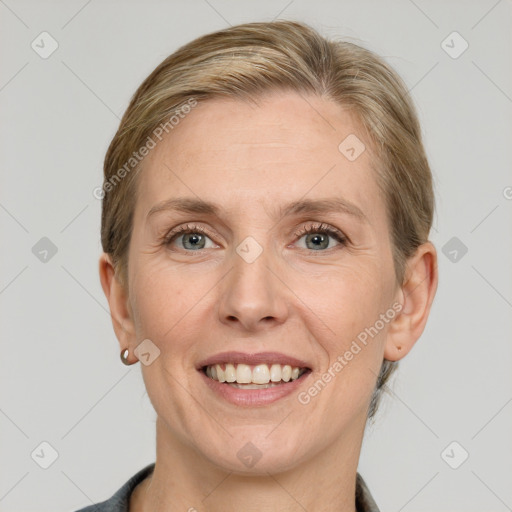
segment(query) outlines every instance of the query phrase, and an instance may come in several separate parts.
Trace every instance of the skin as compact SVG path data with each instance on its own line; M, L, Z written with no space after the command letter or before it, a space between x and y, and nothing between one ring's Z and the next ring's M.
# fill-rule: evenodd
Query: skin
M437 287L436 250L430 242L422 245L408 262L404 284L396 283L384 199L375 179L369 140L353 115L328 99L275 91L258 100L258 105L231 99L212 99L198 105L147 157L140 178L129 257L127 289L120 285L108 255L102 254L99 265L101 283L110 306L114 328L121 349L130 348L130 362L136 361L133 351L147 337L161 350L154 362L141 368L147 391L157 414L157 458L154 473L137 487L131 498L130 511L209 511L354 511L355 480L367 411L382 359L399 360L407 354L423 331ZM237 407L212 394L195 368L202 359L225 350L282 352L309 361L312 370L307 387L322 376L365 328L369 327L397 301L404 308L306 406L298 401L296 393L263 407ZM294 200L333 197L342 197L363 211L364 221L343 212L273 217L276 208ZM222 209L219 216L162 212L145 219L149 209L162 200L186 196L216 202ZM304 235L294 236L300 228L322 222L343 232L348 239L344 245L327 235L330 244L319 249ZM193 250L189 235L180 234L168 247L159 239L173 228L189 223L205 227L210 233L203 249ZM349 134L355 134L368 148L354 161L349 161L337 148ZM254 238L264 251L249 265L235 250L248 235ZM242 463L236 454L249 440L260 450L262 457L251 469Z

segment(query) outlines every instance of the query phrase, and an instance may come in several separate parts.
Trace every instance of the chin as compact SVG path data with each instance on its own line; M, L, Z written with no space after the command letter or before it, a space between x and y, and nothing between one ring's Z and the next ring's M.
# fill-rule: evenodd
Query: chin
M205 456L215 465L234 474L260 476L288 471L297 465L304 457L303 453L304 447L298 438L296 444L292 443L287 432L272 439L273 434L268 434L273 430L267 426L263 428L255 429L254 436L247 435L247 428L242 439L234 436L228 446L220 446L213 454L210 448Z

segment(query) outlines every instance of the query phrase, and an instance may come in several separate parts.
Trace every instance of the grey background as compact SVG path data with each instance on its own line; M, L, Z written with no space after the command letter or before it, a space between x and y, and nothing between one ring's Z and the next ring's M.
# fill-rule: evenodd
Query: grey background
M102 183L102 159L133 91L156 65L179 46L200 35L238 23L279 18L305 20L327 36L339 36L381 53L406 81L419 112L428 153L436 181L437 211L432 238L439 251L440 284L426 332L402 363L373 426L367 429L359 468L382 511L512 511L512 376L511 369L512 247L512 146L511 1L345 1L265 0L236 2L224 0L162 2L0 0L1 74L0 78L1 146L0 222L2 242L0 284L1 344L0 371L0 512L69 511L107 498L143 466L155 460L155 413L145 392L139 365L123 367L98 275L100 203L91 192ZM58 42L58 49L44 60L30 45L45 30ZM455 30L470 44L458 58L452 58L441 44ZM34 253L45 236L58 250L43 263ZM447 452L452 465L459 464L464 449L470 457L455 470L440 455L453 440L461 446ZM49 443L59 456L46 470L39 465L50 460L51 449L42 442ZM462 40L447 39L453 53L461 49ZM462 256L461 242L468 248Z

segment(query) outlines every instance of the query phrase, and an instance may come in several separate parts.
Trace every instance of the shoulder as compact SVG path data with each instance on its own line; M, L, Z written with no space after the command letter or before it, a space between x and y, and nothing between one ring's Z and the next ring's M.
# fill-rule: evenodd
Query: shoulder
M142 469L134 475L118 489L112 497L102 502L87 506L74 512L128 512L131 493L139 483L143 481L154 469L156 463L151 463Z

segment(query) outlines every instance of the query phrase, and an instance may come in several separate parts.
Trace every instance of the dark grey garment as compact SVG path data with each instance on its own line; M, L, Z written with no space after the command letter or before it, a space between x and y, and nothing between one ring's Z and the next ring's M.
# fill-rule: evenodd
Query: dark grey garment
M380 512L380 511L371 494L364 480L361 475L357 472L356 479L356 508L357 512Z
M151 463L137 473L128 480L112 497L105 501L80 509L74 512L129 512L129 507L130 495L137 485L144 480L147 476L151 474L154 469L155 463ZM356 483L356 508L357 512L380 512L369 491L362 477L357 472Z
M154 470L155 463L151 463L138 472L133 476L110 498L105 501L77 510L76 512L129 512L129 503L131 494L135 487L147 477Z

